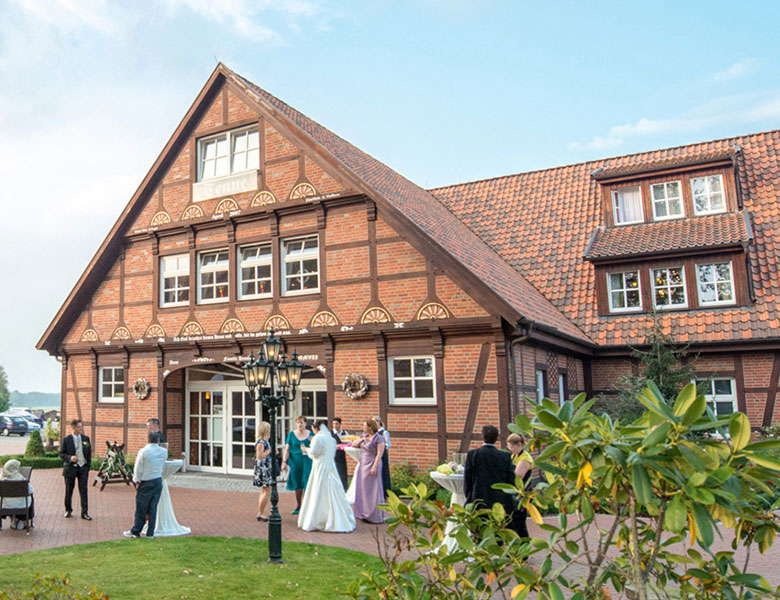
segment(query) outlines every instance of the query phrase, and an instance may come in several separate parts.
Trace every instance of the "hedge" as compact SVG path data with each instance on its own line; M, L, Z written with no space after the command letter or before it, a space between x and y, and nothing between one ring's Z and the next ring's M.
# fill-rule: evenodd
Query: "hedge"
M5 464L8 460L15 459L19 461L22 466L29 466L35 469L48 469L63 468L63 463L57 452L46 452L44 457L27 458L23 454L13 455L8 455L0 456L0 466ZM91 461L91 470L98 471L103 460L102 458L96 458ZM135 461L127 460L128 464L132 466Z

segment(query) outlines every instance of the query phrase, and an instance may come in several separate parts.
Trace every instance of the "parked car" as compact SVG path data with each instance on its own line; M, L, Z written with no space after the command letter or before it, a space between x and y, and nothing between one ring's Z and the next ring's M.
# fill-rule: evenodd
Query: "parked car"
M28 426L28 430L31 431L39 431L43 428L40 424L33 420L28 418L23 418L26 422Z
M24 408L16 407L12 407L7 410L4 414L8 416L19 417L37 424L39 427L43 427L43 420L37 416L28 409Z
M24 418L13 416L0 416L0 432L4 436L8 436L12 434L22 436L26 435L30 431L30 427Z

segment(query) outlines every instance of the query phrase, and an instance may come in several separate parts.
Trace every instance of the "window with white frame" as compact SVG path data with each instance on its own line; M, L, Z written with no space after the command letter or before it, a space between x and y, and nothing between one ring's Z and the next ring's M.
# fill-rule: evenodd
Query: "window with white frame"
M267 297L272 294L272 250L270 242L240 248L239 281L239 299L245 299Z
M165 307L187 305L189 301L190 279L189 275L190 265L188 253L179 255L165 256L160 258L160 306Z
M737 405L737 399L735 378L714 378L707 380L697 382L697 393L704 395L707 404L718 417L722 417L727 416L738 410Z
M639 186L635 186L613 191L614 216L616 225L643 222L643 217L641 191Z
M568 379L566 373L559 373L558 379L559 395L559 405L563 405L567 401L568 397Z
M199 302L206 303L228 301L228 280L229 262L227 249L217 250L218 251L203 252L199 253L198 268L199 287L198 292Z
M697 273L698 296L700 305L729 305L735 303L735 295L732 266L731 262L723 263L700 265L696 265Z
M418 356L413 357L397 357L389 359L388 364L390 386L390 403L397 404L436 404L435 386L434 357Z
M319 291L319 258L318 235L304 237L283 241L283 256L284 266L283 291L285 295Z
M651 270L651 277L653 292L653 298L654 306L661 309L683 307L687 307L687 299L683 266L679 266Z
M641 299L639 271L627 271L623 272L608 273L608 286L609 306L610 312L625 312L641 310L642 306Z
M547 396L546 389L546 371L542 369L537 369L535 372L536 400L540 401Z
M198 140L198 182L252 170L257 170L259 166L259 135L257 126L222 133L207 137Z
M693 200L694 211L696 215L708 214L725 212L726 208L723 180L721 175L708 176L693 178L691 180L691 188Z
M125 397L124 384L124 371L123 367L101 367L99 371L100 382L99 380L100 398L98 399L102 402L123 402Z
M650 187L652 200L654 220L660 220L683 217L684 213L680 181L672 181L663 183L653 184Z

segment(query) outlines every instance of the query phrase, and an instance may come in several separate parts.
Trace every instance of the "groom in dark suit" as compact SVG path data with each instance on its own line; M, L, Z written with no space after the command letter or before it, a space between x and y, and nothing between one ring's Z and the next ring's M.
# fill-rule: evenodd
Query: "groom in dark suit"
M512 513L513 509L512 497L504 492L491 488L495 483L515 484L514 467L509 453L498 449L496 445L499 433L498 429L491 425L485 425L482 430L483 445L479 448L469 451L466 458L464 477L464 490L467 503L479 503L481 508L490 508L497 502L503 505L508 515Z
M67 436L61 441L59 455L63 462L63 475L65 479L65 518L69 518L72 513L72 497L74 488L77 480L81 505L81 518L87 520L92 520L88 513L88 480L92 455L90 438L83 434L83 422L79 419L71 421L72 434Z

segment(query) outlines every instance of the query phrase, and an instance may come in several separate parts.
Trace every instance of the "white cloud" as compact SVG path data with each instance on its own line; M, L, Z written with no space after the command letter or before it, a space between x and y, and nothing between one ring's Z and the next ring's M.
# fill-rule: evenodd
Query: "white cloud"
M27 13L61 30L71 30L83 28L91 29L104 34L111 34L117 29L118 23L110 13L110 8L105 0L12 0Z
M714 75L714 80L721 82L733 80L753 73L757 71L759 66L759 61L754 58L747 58L734 64L724 71L719 72Z
M588 142L570 142L567 147L571 150L602 150L621 147L626 139L657 136L682 132L693 132L702 131L708 128L725 124L748 125L759 122L780 120L780 91L775 91L770 94L740 94L715 98L675 117L657 119L642 117L635 122L617 125L610 128L606 135L596 135Z

